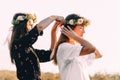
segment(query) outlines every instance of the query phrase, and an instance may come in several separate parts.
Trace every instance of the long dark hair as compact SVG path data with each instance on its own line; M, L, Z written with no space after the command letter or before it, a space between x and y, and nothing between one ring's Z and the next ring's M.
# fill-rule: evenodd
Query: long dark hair
M14 64L14 60L12 54L12 45L13 41L18 39L23 36L27 33L27 28L26 30L27 26L26 28L27 24L27 21L29 20L25 19L16 23L15 22L19 15L20 16L26 16L26 14L24 13L16 13L13 18L12 22L13 26L11 38L9 45L10 55L12 64L13 62Z
M53 55L54 63L55 64L57 65L57 57L56 54L57 56L57 52L58 46L62 43L70 41L69 40L69 38L65 35L61 33L58 41L56 44L54 51L54 57ZM76 14L72 14L68 15L65 19L65 21L63 25L65 25L63 26L67 28L68 25L73 31L76 26L77 25L71 25L68 23L67 22L72 19L76 20L76 21L81 17Z

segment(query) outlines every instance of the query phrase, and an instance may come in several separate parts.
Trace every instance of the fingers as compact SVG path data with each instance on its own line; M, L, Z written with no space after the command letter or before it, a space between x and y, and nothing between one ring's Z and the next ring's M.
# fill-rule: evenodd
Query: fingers
M54 31L58 30L57 29L61 24L61 22L60 21L56 21L52 27L52 30Z
M64 17L62 16L57 16L56 21L64 22Z
M67 27L71 32L72 30L68 25Z
M73 40L76 35L76 34L68 25L67 29L66 27L61 28L61 33L63 33L65 35L69 38L73 38Z
M61 33L63 33L65 35L69 37L70 33L70 30L64 27L62 28L61 29Z
M63 23L59 21L56 21L55 24L57 25L61 25Z
M67 28L65 27L62 28L62 30L68 33L69 33L73 30L68 26Z

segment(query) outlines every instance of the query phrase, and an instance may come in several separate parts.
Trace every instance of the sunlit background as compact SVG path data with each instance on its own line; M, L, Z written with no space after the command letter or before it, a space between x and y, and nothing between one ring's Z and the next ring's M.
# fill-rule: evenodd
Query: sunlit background
M103 73L109 73L111 74L116 73L120 73L120 47L119 49L120 43L120 36L119 38L120 30L119 22L120 16L120 12L118 8L120 7L118 4L119 4L119 0L2 0L4 1L0 1L0 70L12 70L16 71L16 67L12 64L11 65L7 44L4 44L5 41L10 32L10 30L9 30L12 25L11 22L13 15L18 12L26 12L36 14L38 19L38 22L43 19L51 15L60 15L65 17L69 14L74 13L80 14L80 15L85 17L91 20L91 24L90 26L86 28L86 32L84 36L84 38L88 40L96 46L103 56L101 59L97 59L91 67L89 68L90 74L93 74L98 72ZM40 36L38 40L33 46L36 48L41 49L49 49L50 41L50 33L53 22L49 27L44 30L44 34L41 38ZM41 71L45 72L49 72L58 73L58 67L53 64L52 61L51 62L41 63L40 62L41 70Z

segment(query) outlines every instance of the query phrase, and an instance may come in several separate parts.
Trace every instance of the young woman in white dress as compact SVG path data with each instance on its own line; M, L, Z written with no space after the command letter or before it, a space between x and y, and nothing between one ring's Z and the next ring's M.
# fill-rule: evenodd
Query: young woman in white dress
M65 27L61 28L61 34L54 50L52 56L51 54L51 58L55 59L54 60L55 64L58 64L60 75L61 80L90 80L89 75L87 70L87 66L91 64L95 58L99 58L103 56L99 53L99 52L91 43L84 39L83 40L83 35L85 32L84 28L87 26L88 26L89 22L87 19L76 14L71 14L69 15L65 18L65 21L64 26Z

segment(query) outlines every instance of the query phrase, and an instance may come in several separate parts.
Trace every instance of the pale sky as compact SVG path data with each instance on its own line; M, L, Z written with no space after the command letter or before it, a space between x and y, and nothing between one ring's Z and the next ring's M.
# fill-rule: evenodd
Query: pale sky
M6 38L9 33L9 29L12 25L11 26L11 21L14 14L18 12L22 12L35 13L38 19L38 22L43 19L51 15L60 15L66 17L66 15L73 13L76 13L81 15L91 20L91 24L90 26L86 28L86 32L84 36L85 40L86 39L96 46L103 56L101 59L96 60L92 66L90 68L90 73L93 74L97 72L106 73L120 73L120 52L119 47L120 43L120 39L118 35L119 33L120 35L120 28L119 24L120 22L118 22L120 18L120 12L118 8L120 7L118 4L119 4L119 0L42 0L23 0L25 1L19 0L2 0L4 1L0 1L0 8L1 12L0 19L0 36L1 34L0 41L0 70L14 70L16 69L15 66L10 63L9 51L8 50L7 45L5 45L3 44ZM50 41L50 32L52 24L49 27L44 30L44 34L43 37L39 37L38 41L34 44L34 47L40 49L49 49ZM48 63L42 63L40 64L41 68L41 71L46 72L54 72L54 73L58 72L58 67L56 66L51 62L46 62Z

